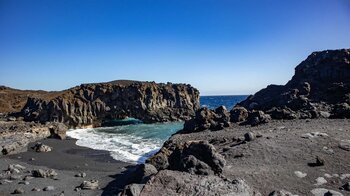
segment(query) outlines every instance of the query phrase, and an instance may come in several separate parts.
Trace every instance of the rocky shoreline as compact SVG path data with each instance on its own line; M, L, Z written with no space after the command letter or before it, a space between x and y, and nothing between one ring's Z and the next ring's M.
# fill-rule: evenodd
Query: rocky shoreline
M34 188L50 190L57 195L121 195L125 196L164 195L228 195L257 196L261 195L278 196L304 195L321 196L335 195L340 196L350 194L350 77L350 49L315 52L296 67L294 77L285 85L271 85L246 99L229 110L222 106L214 110L199 108L198 91L189 85L158 84L121 81L106 83L82 85L63 92L56 92L47 97L29 98L21 111L16 113L18 119L11 117L7 119L11 122L0 122L0 133L3 137L1 144L3 156L0 160L2 169L0 190L5 194L25 192L34 195L45 195L45 191L36 192ZM106 152L91 151L75 146L73 140L43 139L49 137L63 139L67 127L99 126L103 119L120 118L134 117L147 122L158 122L180 120L185 120L184 128L166 141L160 151L148 159L145 164L134 166L123 163L111 161ZM41 182L40 187L32 187L25 176L33 181L34 186ZM42 176L50 177L50 181L42 181ZM62 173L61 179L55 180L56 175ZM38 162L31 161L33 155ZM90 156L96 152L99 156ZM36 122L23 122L23 120Z

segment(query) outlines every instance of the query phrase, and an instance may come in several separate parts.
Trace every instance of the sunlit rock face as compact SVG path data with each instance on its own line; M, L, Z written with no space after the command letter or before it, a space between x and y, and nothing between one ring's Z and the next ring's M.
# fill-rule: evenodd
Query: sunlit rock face
M199 108L199 91L191 86L186 84L175 84L169 83L165 84L152 82L144 82L120 80L106 83L85 84L63 91L59 93L55 92L55 96L48 96L44 98L29 98L21 113L26 121L33 121L46 122L50 121L57 122L61 122L71 127L82 127L91 125L96 126L100 126L103 121L109 119L123 119L127 117L135 118L147 123L186 120L192 117Z

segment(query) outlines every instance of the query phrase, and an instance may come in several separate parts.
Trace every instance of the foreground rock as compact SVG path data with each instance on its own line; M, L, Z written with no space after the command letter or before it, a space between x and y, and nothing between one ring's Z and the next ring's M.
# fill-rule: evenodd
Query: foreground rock
M29 143L44 139L50 137L56 137L57 134L58 133L52 130L57 130L57 127L60 127L59 135L61 136L61 139L65 138L65 134L68 128L64 125L59 123L48 123L44 125L39 123L18 121L12 122L8 122L0 121L0 155L6 155L15 154L21 152L26 151ZM47 151L49 148L36 148L40 151ZM40 147L45 147L44 145Z
M145 196L162 195L170 195L168 196L177 195L229 195L256 196L260 194L247 185L243 180L232 180L234 181L226 180L226 181L219 177L211 175L210 176L192 175L188 173L175 171L166 170L162 170L150 179L147 183L143 188L140 194Z
M148 123L169 121L184 120L188 119L193 116L196 110L199 109L199 91L189 85L181 84L158 84L154 82L122 81L115 81L106 83L84 84L61 92L47 93L47 96L38 98L29 98L26 104L18 115L23 116L26 121L53 122L61 122L71 127L100 126L114 119L123 119L127 117L132 117Z

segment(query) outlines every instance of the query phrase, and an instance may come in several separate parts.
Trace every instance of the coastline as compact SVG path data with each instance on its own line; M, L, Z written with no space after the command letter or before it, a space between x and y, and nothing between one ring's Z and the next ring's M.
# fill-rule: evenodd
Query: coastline
M60 140L48 138L40 141L38 141L53 148L51 152L37 153L31 148L35 143L28 144L28 151L17 154L7 156L0 159L0 170L7 170L9 164L19 164L26 167L25 171L27 172L36 169L53 169L58 173L57 180L42 178L34 178L30 180L28 185L19 184L17 180L10 183L0 185L1 187L0 195L10 195L15 189L20 187L24 190L26 195L58 195L63 192L66 195L110 195L119 192L129 181L131 175L128 175L128 172L132 171L135 165L115 160L110 156L108 151L96 150L75 145L76 140L72 138L68 138L65 140ZM82 182L88 180L99 180L99 189L95 190L82 190L77 193L74 189L79 186ZM47 186L54 186L56 190L48 192L41 191L39 192L35 192L31 191L34 187L42 189ZM83 178L74 176L81 172L87 173L85 178ZM23 177L29 174L24 173L22 174L17 174Z

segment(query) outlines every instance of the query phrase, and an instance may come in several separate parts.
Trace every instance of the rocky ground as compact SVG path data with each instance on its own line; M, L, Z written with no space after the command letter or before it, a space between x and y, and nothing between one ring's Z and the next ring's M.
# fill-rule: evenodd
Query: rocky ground
M350 121L346 119L315 119L311 120L287 120L273 121L269 123L253 127L249 126L235 126L218 131L208 131L186 134L177 134L171 137L160 152L148 161L161 171L151 177L142 190L140 195L149 195L157 189L159 195L196 195L189 192L186 183L179 182L177 178L185 173L195 179L187 181L193 184L204 181L200 178L205 178L208 183L213 176L220 176L222 180L214 182L219 184L225 182L237 183L237 179L242 180L247 184L242 188L236 187L235 190L241 190L240 194L231 190L228 185L221 187L213 187L207 195L214 195L219 190L228 195L282 195L288 192L292 195L350 195L350 190L346 184L350 182ZM183 160L189 156L183 156L189 144L206 139L215 149L213 156L205 158L202 154L208 154L206 148L202 147L199 154L192 150L189 154L194 156L197 161L188 162ZM176 160L176 153L180 153L174 147L183 148L181 158ZM221 155L224 159L224 166L217 163ZM171 178L164 178L166 172L171 172ZM177 162L186 165L181 167L173 166ZM205 191L207 187L197 186L198 190ZM216 175L214 168L223 168ZM209 164L211 160L216 160L216 163Z

